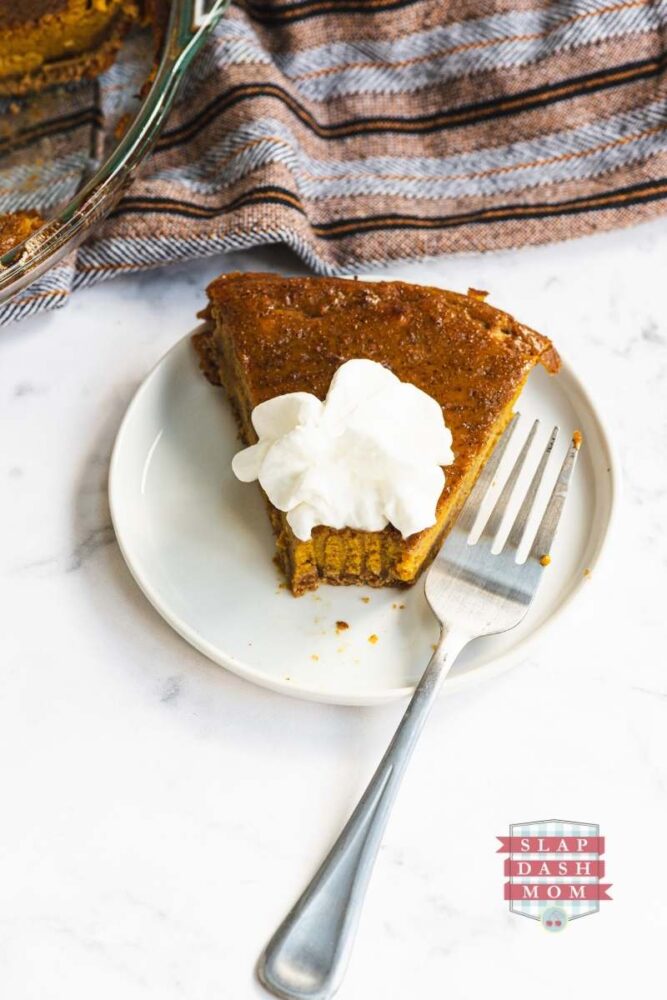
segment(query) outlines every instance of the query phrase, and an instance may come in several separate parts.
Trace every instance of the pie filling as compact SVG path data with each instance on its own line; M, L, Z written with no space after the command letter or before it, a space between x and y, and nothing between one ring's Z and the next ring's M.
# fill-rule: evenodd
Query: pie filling
M132 0L63 0L30 0L24 4L17 4L0 18L0 94L19 94L36 90L43 86L63 83L98 74L112 63L128 26L140 18L139 3Z

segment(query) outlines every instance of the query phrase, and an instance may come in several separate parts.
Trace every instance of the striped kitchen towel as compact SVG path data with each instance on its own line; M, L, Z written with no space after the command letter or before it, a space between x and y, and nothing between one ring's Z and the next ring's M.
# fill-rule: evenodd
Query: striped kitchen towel
M64 303L72 290L121 273L227 250L283 242L321 274L352 273L387 262L451 252L497 249L562 239L645 220L667 208L667 0L237 0L193 68L180 100L142 174L85 246L0 311L2 321ZM0 212L26 207L47 211L74 191L109 146L120 118L131 111L150 60L150 38L140 33L129 39L118 62L98 80L3 105L11 127L0 133Z

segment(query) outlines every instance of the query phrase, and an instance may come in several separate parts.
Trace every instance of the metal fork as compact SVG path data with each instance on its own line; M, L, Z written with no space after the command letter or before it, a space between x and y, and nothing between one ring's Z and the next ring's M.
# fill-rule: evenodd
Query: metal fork
M471 544L471 534L517 423L518 414L504 432L425 579L426 598L442 625L440 640L387 750L358 805L319 870L269 942L257 965L260 981L272 993L287 1000L327 1000L339 987L348 961L364 897L384 829L404 771L442 683L462 648L474 638L503 632L516 626L524 617L536 593L549 556L579 449L580 435L574 435L525 561L517 561L531 516L559 429L552 433L502 547L502 528L537 429L536 421L475 544Z

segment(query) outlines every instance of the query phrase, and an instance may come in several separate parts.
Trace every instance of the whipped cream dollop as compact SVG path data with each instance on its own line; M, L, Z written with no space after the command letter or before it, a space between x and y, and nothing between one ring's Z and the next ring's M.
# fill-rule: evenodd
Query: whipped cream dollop
M246 483L257 479L273 505L287 514L287 521L298 539L308 540L315 525L379 532L390 522L406 537L436 523L436 506L445 482L443 467L453 463L452 438L438 402L412 384L402 382L388 368L368 359L354 359L343 364L335 374L324 402L309 393L297 392L279 396L259 404L252 412L252 422L259 441L235 455L231 466L236 476Z

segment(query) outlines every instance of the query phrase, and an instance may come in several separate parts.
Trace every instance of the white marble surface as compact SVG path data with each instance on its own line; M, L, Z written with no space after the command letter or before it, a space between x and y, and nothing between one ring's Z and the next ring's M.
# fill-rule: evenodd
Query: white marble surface
M288 699L244 683L194 652L159 619L132 583L113 538L105 492L110 447L124 409L147 369L190 327L206 281L224 268L299 268L288 253L271 252L224 257L111 283L77 294L68 308L0 331L1 679L0 694L0 984L10 1000L244 1000L264 995L252 976L255 959L270 932L307 879L365 784L403 708L337 709ZM607 418L623 463L625 493L611 556L554 634L514 671L441 699L415 757L383 845L341 1000L511 998L528 993L552 1000L565 994L657 996L663 975L667 885L662 845L667 814L667 677L665 673L667 544L663 527L667 489L667 317L664 304L667 221L566 245L430 263L405 269L414 279L444 278L452 288L488 287L494 301L552 336L589 385ZM607 874L615 900L557 937L508 912L495 838L513 822L553 816L600 823L607 840Z

